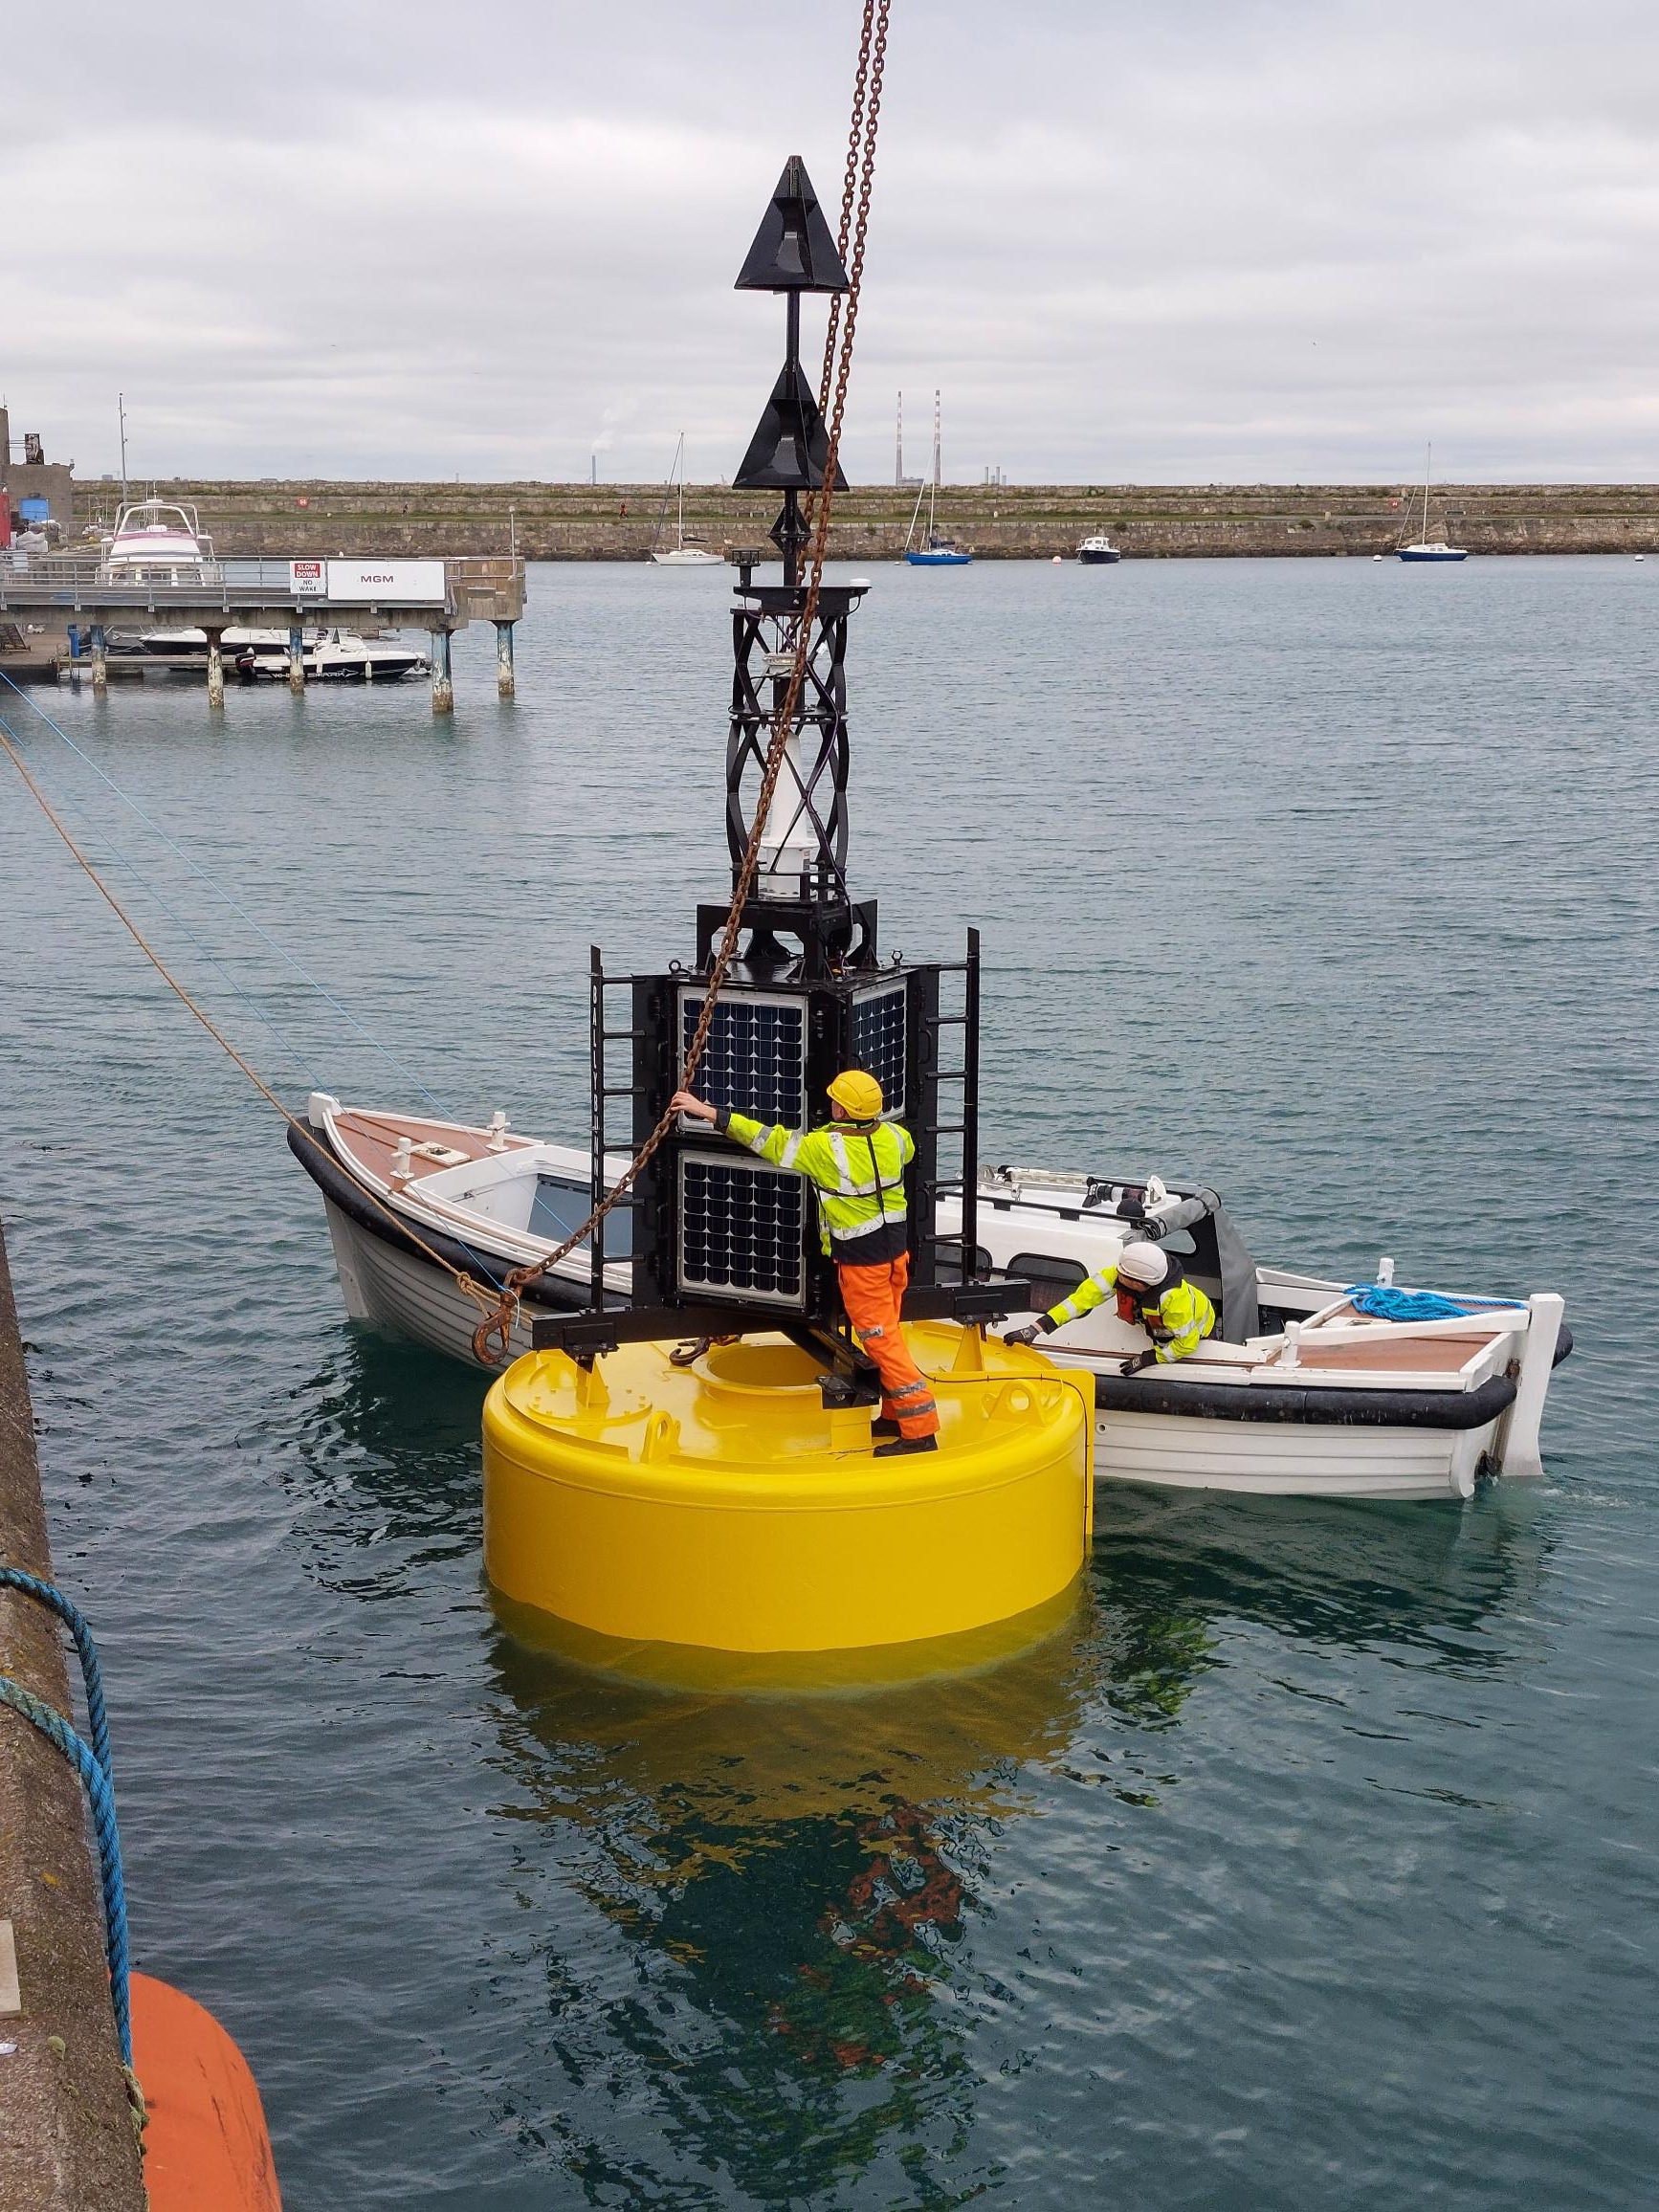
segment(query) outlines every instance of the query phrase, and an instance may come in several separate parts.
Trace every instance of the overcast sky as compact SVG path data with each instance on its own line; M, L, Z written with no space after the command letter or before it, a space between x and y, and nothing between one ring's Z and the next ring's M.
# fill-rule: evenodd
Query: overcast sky
M1414 475L1432 437L1437 475L1472 479L1653 479L1659 470L1659 14L1645 0L896 0L847 461L854 479L891 479L895 392L906 391L909 466L923 464L933 387L944 388L946 476L966 482L1000 464L1014 480L1383 480ZM767 8L763 0L66 0L5 11L8 144L0 253L0 384L13 420L92 475L116 467L116 391L125 389L135 475L560 477L660 478L683 426L694 477L730 476L781 358L781 310L730 287L785 155L800 151L825 199L837 205L859 9L852 0Z

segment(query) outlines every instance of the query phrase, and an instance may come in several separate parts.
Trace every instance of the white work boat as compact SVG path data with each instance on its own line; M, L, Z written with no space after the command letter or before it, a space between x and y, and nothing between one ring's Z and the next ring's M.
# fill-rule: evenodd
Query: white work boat
M1082 565L1117 564L1121 559L1121 551L1104 531L1097 531L1085 538L1076 548L1076 559Z
M1539 1424L1553 1368L1571 1347L1560 1296L1543 1292L1515 1303L1454 1293L1445 1318L1378 1319L1364 1310L1402 1302L1335 1277L1255 1264L1214 1192L1004 1166L980 1171L977 1264L984 1273L1030 1279L1040 1308L1055 1303L1135 1237L1153 1237L1217 1306L1218 1331L1191 1359L1122 1376L1123 1359L1150 1348L1143 1330L1119 1320L1113 1300L1042 1342L1046 1354L1095 1378L1098 1477L1210 1490L1367 1499L1468 1498L1481 1474L1540 1475ZM500 1116L484 1127L350 1106L314 1093L306 1114L312 1140L291 1131L289 1144L322 1194L347 1314L468 1361L480 1312L431 1252L492 1289L513 1269L542 1261L588 1215L591 1164L588 1151L514 1134ZM530 1350L532 1318L587 1305L591 1263L584 1246L528 1288L511 1337L512 1355ZM618 1216L606 1281L619 1304L628 1298L627 1215ZM940 1233L960 1233L961 1216L940 1206ZM607 1161L612 1183L628 1162Z

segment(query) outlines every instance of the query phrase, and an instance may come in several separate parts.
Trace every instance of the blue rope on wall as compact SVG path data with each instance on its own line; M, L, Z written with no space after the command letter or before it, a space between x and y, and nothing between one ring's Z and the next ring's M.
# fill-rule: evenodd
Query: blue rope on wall
M46 1605L70 1630L79 1657L85 1688L91 1743L83 1739L61 1714L11 1677L0 1675L0 1701L17 1712L55 1746L78 1774L90 1803L99 1851L111 1995L122 2063L131 2068L130 1952L122 1868L110 1761L107 1724L97 1648L80 1610L54 1585L20 1569L0 1566L0 1587L11 1587Z
M24 1592L53 1611L68 1629L73 1639L81 1669L92 1750L105 1775L114 1781L100 1658L90 1627L79 1608L56 1586L21 1569L0 1565L0 1588L11 1587Z

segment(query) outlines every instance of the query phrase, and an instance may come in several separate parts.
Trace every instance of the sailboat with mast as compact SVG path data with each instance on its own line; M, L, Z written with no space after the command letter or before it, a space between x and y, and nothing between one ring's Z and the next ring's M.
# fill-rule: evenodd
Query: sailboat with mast
M1453 547L1446 539L1430 540L1428 533L1429 492L1431 470L1432 445L1427 448L1423 501L1423 516L1420 537L1411 544L1402 543L1396 546L1397 559L1406 563L1460 563L1467 559L1467 549Z
M711 549L695 537L687 540L684 519L684 467L685 432L681 431L670 476L665 485L663 498L652 542L651 558L655 564L676 567L702 567L724 564L722 555ZM677 488L677 517L675 545L662 549L660 542L670 498Z
M966 565L972 562L972 552L938 531L936 520L937 502L941 478L940 395L936 389L935 399L932 468L929 481L918 490L906 544L904 559L910 565L938 566ZM922 498L927 498L929 519L925 537L918 542L918 528Z

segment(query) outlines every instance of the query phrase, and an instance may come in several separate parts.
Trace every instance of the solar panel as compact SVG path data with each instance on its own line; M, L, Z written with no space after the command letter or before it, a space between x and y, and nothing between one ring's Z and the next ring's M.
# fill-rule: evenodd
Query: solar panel
M857 993L852 1002L851 1048L852 1064L875 1076L882 1088L885 1112L900 1116L906 1109L905 1086L907 1028L906 1017L907 986L901 983Z
M763 1121L799 1127L807 1124L806 1043L806 1005L801 999L735 991L719 999L695 1083L698 1094L714 1105L739 1110ZM681 1061L689 1049L702 1006L703 992L683 986L679 994Z
M802 1177L725 1154L710 1155L689 1150L679 1153L679 1288L686 1294L729 1295L799 1308L805 1304L805 1232L807 1189Z

